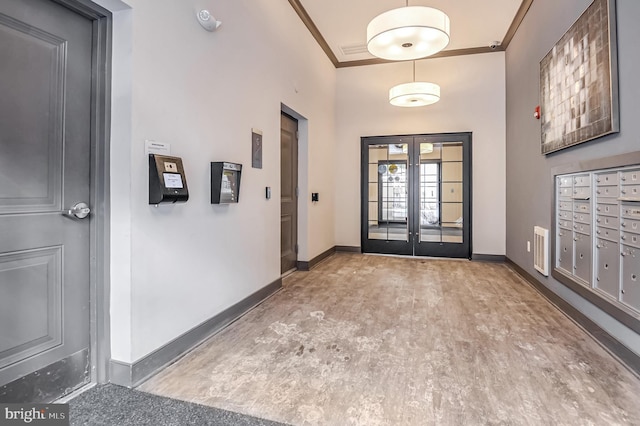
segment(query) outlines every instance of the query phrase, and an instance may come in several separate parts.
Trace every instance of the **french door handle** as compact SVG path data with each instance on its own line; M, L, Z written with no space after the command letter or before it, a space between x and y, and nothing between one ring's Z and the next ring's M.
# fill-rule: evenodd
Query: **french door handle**
M84 219L90 215L91 211L87 203L82 202L78 202L69 209L63 211L63 215L80 219Z

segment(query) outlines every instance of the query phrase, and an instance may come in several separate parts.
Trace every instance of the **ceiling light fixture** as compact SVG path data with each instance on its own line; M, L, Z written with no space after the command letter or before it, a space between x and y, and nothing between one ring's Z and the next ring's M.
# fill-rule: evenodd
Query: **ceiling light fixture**
M434 83L426 82L415 82L415 61L413 61L413 81L409 83L405 83L394 86L389 91L389 101L393 106L408 107L419 107L434 104L440 100L440 86Z
M367 48L372 55L384 59L397 61L418 59L432 55L442 50L450 43L450 22L448 16L443 12L437 9L421 6L408 6L408 0L406 0L406 6L385 12L374 18L367 27Z

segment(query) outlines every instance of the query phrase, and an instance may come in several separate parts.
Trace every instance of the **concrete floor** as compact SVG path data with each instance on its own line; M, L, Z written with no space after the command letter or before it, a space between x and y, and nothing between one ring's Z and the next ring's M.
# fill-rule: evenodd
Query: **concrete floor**
M391 257L338 253L309 272L297 272L286 278L283 290L139 388L144 391L294 425L459 425L494 424L525 425L597 425L640 424L640 380L505 265L464 261Z

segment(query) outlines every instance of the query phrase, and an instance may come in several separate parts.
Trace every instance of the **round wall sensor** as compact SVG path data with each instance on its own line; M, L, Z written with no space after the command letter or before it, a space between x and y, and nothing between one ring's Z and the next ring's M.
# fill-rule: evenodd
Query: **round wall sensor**
M207 10L202 10L197 13L197 17L198 21L202 27L206 30L211 32L216 30L221 24L221 21L217 21L213 15Z

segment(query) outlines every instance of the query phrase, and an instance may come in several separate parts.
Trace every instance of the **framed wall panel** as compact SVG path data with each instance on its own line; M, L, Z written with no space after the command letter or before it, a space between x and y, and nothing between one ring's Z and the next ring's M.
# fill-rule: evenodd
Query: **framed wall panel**
M546 154L572 146L619 131L617 50L615 0L595 0L540 62L541 118L541 152Z

